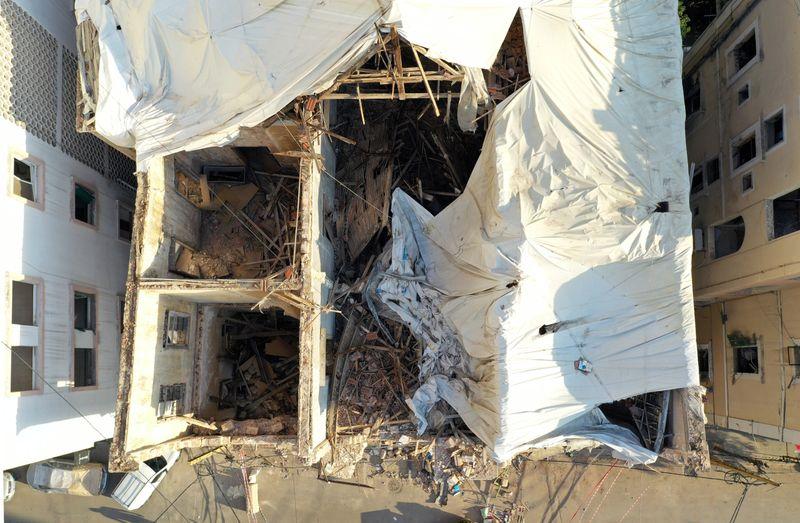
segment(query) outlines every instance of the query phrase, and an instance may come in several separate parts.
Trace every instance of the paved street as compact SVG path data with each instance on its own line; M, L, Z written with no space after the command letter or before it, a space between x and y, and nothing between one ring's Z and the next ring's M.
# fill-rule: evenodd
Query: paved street
M745 485L731 482L722 471L712 470L697 478L684 477L679 470L660 467L656 470L626 469L605 454L600 457L581 455L570 461L566 456L547 462L527 462L524 466L521 486L514 495L529 508L524 521L566 522L571 521L667 521L730 522L741 499L737 522L765 521L784 522L797 521L800 472L794 465L770 462L768 470L771 478L783 484L779 487L750 485L742 501ZM356 479L373 485L375 489L326 483L317 479L312 470L265 468L259 476L259 497L264 519L271 522L309 522L458 521L463 516L479 522L479 510L486 502L488 483L467 484L463 497L450 498L445 508L429 501L429 496L418 486L410 482L384 477L368 478L370 467L364 463ZM247 521L239 470L222 470L222 460L215 460L218 472L211 476L209 466L189 467L185 454L160 486L161 496L155 494L145 506L134 514L125 511L108 497L86 498L41 494L20 483L14 500L6 504L6 520L10 522L177 521ZM739 435L728 446L739 451L786 453L785 446Z

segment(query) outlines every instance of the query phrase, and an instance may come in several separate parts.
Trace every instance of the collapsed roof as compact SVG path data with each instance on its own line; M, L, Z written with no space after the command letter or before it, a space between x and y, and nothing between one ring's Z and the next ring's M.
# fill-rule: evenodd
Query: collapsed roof
M318 94L375 48L376 27L393 23L406 40L425 48L426 55L471 68L489 68L516 12L521 11L532 80L495 108L482 152L463 195L434 217L400 191L393 196L393 249L374 292L426 342L420 386L412 401L422 427L434 402L443 397L501 460L553 438L588 437L616 445L634 462L654 459L630 437L605 423L598 405L636 395L698 385L690 264L692 249L680 66L682 55L676 1L634 0L611 2L600 0L456 1L397 0L389 2L347 0L280 2L153 1L145 8L132 1L76 0L77 18L96 27L101 56L83 73L96 75L95 92L86 92L83 114L108 141L135 150L142 171L152 157L229 143L243 127L254 126L278 113L297 96Z

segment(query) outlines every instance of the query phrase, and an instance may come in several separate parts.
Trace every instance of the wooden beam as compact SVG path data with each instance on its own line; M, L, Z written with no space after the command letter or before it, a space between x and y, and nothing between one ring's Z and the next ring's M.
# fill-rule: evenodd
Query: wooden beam
M412 44L411 48L416 61L421 73L424 85L429 96L430 96L433 107L434 112L437 118L441 115L436 101L437 100L433 93L427 78L422 64L416 49Z
M360 93L360 86L356 84L356 91L359 108L362 125L366 125L364 112L363 105Z
M362 93L358 94L346 93L331 93L320 96L320 100L359 100L363 101L374 100L382 100L397 99L390 93ZM431 95L427 93L406 93L406 99L430 99ZM437 94L433 94L433 98L438 99L445 99L449 96L459 98L460 92L442 92Z
M397 72L396 76L397 80L399 97L400 100L406 100L406 95L403 77L403 71L402 56L399 37L395 26L393 25L390 32L393 43L394 61L394 65Z

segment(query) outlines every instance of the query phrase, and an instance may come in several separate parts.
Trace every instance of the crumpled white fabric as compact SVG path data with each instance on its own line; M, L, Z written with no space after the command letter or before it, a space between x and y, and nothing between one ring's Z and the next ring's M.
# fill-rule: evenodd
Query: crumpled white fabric
M400 297L420 296L441 315L413 324L446 334L427 347L423 384L432 377L437 393L451 403L499 459L506 459L543 436L592 411L600 403L647 392L697 385L690 263L692 250L681 80L682 51L677 18L677 0L547 0L491 1L355 0L249 2L242 0L76 0L76 16L98 26L101 55L96 130L118 146L135 147L140 170L151 157L229 143L243 126L253 126L270 117L297 96L319 92L371 49L377 20L397 20L402 34L435 55L470 68L490 66L518 6L522 11L531 81L497 107L488 136L464 194L435 218L415 210L408 215L425 227L409 230L419 248L417 258L392 262L391 273L423 278L403 286L386 278L384 290ZM591 362L593 371L586 376L573 368L579 357ZM539 336L539 325L562 322L558 332ZM654 213L659 202L669 202L668 213ZM417 321L420 311L411 310L407 321Z
M425 395L414 396L415 412L425 413L438 398L447 401L502 462L604 403L648 392L681 388L698 384L690 263L692 248L681 79L682 52L675 1L632 0L610 3L599 0L543 0L522 11L532 80L497 107L480 156L464 193L434 218L403 192L393 194L393 259L379 288L401 289L406 299L384 300L396 313L430 325L429 311L438 309L446 322L431 336L438 340L424 352L420 382L426 384ZM427 288L426 307L399 308L415 301L422 287ZM463 355L462 364L452 368L446 363L459 348ZM574 367L583 358L593 370L585 375ZM558 324L556 331L539 334L540 326ZM668 203L668 212L656 212L660 202Z

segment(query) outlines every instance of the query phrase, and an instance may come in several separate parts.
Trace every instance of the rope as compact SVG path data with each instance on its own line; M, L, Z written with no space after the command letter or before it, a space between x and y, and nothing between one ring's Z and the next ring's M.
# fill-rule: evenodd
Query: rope
M613 488L615 484L619 478L623 470L622 468L619 468L617 474L601 500L590 518L589 523L593 521ZM583 518L583 513L582 515L581 521Z
M594 497L601 486L613 468L617 466L619 460L615 459L605 473L597 483L594 487L590 494L588 501L584 500L584 501L575 511L569 521L573 521L579 511L583 510L590 505Z

